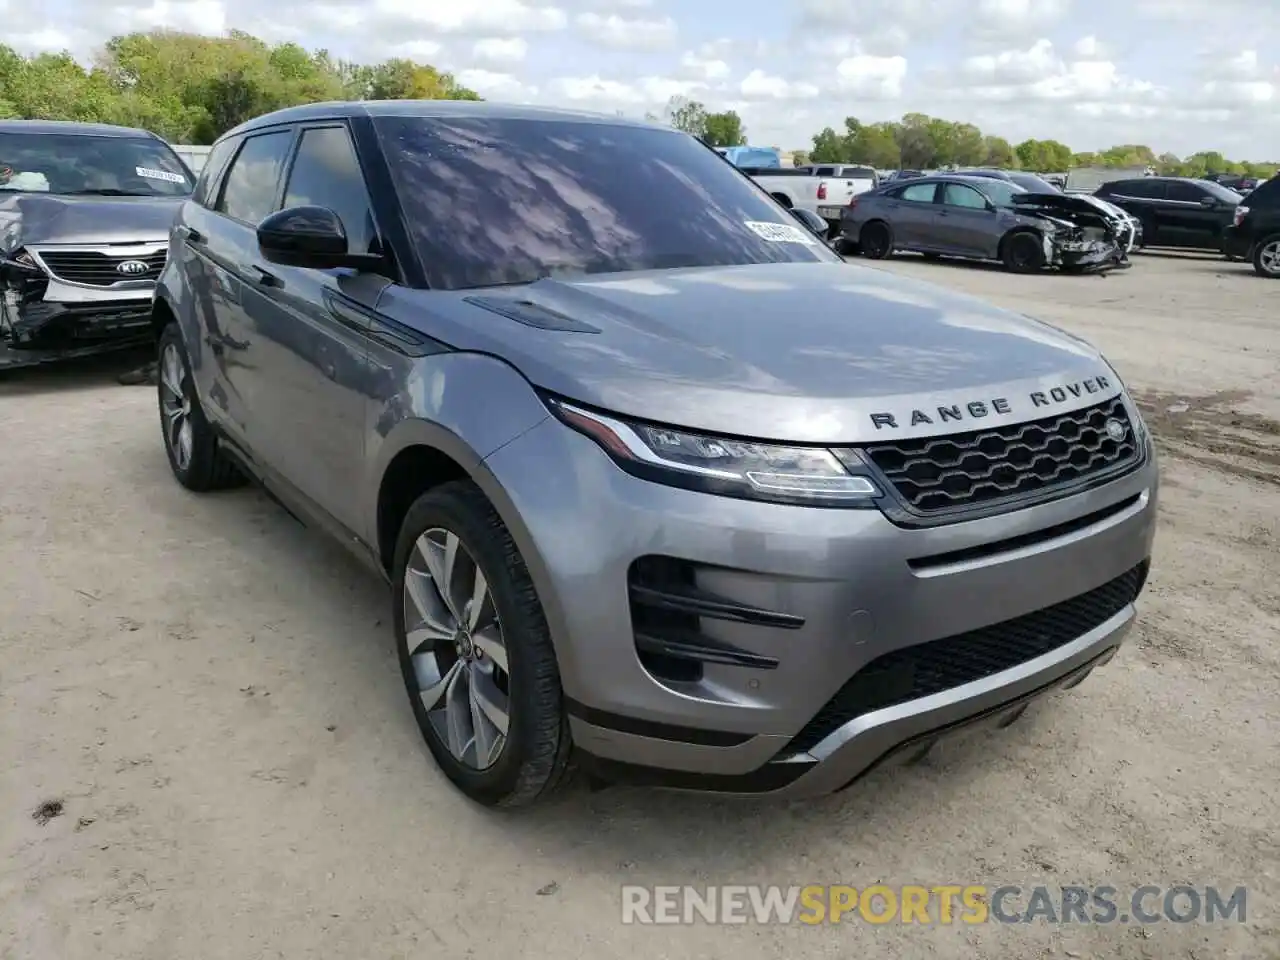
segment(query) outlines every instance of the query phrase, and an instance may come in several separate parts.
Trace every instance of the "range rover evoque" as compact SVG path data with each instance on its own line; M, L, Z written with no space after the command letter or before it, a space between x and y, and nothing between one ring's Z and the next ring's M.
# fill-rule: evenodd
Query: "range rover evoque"
M429 749L450 780L480 803L514 806L544 798L575 766L598 778L749 795L807 796L838 790L887 760L918 754L953 729L1015 719L1033 698L1076 682L1113 656L1132 621L1151 558L1158 480L1151 437L1115 370L1087 343L1052 327L940 288L843 262L709 147L675 130L609 117L484 103L372 102L291 107L231 130L213 148L194 195L179 212L155 305L162 440L177 481L196 491L254 478L292 512L342 541L388 582L405 689Z
M147 131L115 126L54 121L0 120L0 370L145 344L150 338L151 297L167 251L170 226L183 199L190 194L195 177L165 141Z

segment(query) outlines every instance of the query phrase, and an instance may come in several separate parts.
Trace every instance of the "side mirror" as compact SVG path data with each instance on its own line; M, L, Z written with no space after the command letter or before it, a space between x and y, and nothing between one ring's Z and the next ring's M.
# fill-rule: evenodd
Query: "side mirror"
M256 231L260 252L269 263L313 269L330 269L340 267L359 269L372 269L382 265L383 258L376 255L348 253L348 238L340 218L332 209L316 206L299 206L275 212L260 222Z
M791 208L790 212L801 224L817 236L824 239L829 229L827 221L810 211L798 208Z

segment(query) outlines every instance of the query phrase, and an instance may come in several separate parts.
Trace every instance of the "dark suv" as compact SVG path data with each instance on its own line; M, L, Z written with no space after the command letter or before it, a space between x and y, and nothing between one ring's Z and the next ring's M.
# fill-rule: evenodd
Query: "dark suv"
M1265 181L1242 200L1235 210L1234 222L1225 232L1224 251L1230 256L1242 259L1251 259L1258 274L1270 278L1280 278L1280 175Z
M1223 232L1232 224L1235 208L1242 198L1237 193L1212 181L1169 177L1144 177L1106 182L1095 192L1096 196L1120 207L1140 220L1145 245L1222 250Z

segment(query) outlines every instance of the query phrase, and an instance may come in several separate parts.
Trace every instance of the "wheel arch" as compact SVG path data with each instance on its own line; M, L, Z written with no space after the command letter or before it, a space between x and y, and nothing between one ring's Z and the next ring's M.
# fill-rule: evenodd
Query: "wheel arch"
M997 258L1003 260L1009 244L1013 237L1021 235L1030 235L1042 243L1044 235L1042 231L1031 225L1021 224L1010 229L1001 237L997 250Z
M373 534L376 557L387 577L391 579L395 547L405 515L414 501L428 490L453 480L468 479L477 486L498 514L514 540L526 565L550 627L553 646L563 631L566 621L552 586L552 577L535 539L509 495L477 451L456 433L441 424L422 420L406 420L399 424L384 444L385 461L379 473L374 506Z

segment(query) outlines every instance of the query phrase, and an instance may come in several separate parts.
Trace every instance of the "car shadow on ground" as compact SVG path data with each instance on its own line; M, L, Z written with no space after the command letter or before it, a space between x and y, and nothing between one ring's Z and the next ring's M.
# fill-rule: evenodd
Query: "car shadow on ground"
M439 771L419 733L400 682L386 586L321 533L309 531L259 492L238 490L197 498L156 498L149 509L172 514L173 525L190 527L196 540L208 529L235 544L252 544L245 576L266 578L272 570L308 571L305 605L282 583L278 597L281 621L259 632L281 646L271 655L290 662L300 654L289 638L306 637L306 690L343 690L342 700L360 704L359 716L337 721L375 755L379 768L397 768L382 788L407 805L423 792L454 794L446 803L455 829L477 829L502 836L523 850L522 857L560 864L565 874L617 875L622 884L637 862L683 878L695 878L713 864L717 876L754 875L792 857L797 849L817 850L830 841L833 825L865 824L871 849L888 853L894 844L909 842L923 821L937 820L940 811L981 790L983 780L1018 761L1012 755L1042 738L1044 729L1070 715L1054 697L1033 706L1010 730L981 732L942 742L920 763L876 769L843 793L806 801L722 797L624 786L598 787L580 776L544 806L518 811L491 810L466 802ZM116 468L133 490L170 482L158 441L154 453ZM321 726L333 705L322 697L298 707L299 729ZM338 780L359 776L360 762L334 750L320 760ZM661 826L679 823L678 831Z
M7 369L0 365L0 398L90 389L117 382L120 376L139 367L153 358L154 352L150 345L102 355Z
M943 268L992 273L1010 273L1010 276L1029 276L1033 274L1013 274L1000 262L941 256L931 257L920 254L904 252L879 261L862 257L856 253L844 256L846 262L874 267L878 264L889 262L916 263ZM1057 269L1043 269L1034 275L1048 277L1053 276L1076 280L1086 277L1095 277L1115 273L1125 273L1129 268L1111 268L1103 270L1066 271Z

